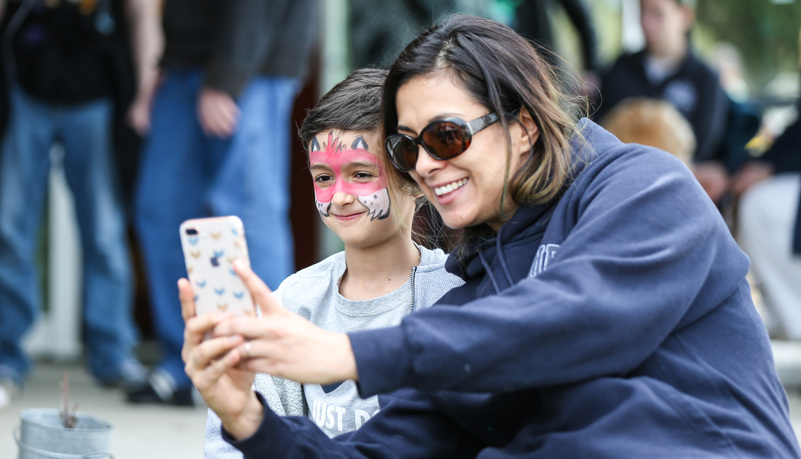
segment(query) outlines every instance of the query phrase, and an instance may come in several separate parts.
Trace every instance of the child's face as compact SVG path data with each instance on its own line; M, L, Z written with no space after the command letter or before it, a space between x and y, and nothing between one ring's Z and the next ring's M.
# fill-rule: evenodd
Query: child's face
M378 238L386 237L386 233L395 233L384 228L385 225L391 225L391 201L387 185L387 178L377 154L382 150L377 133L354 131L331 131L318 133L309 145L309 160L314 186L317 208L325 224L347 244L354 245L368 244Z

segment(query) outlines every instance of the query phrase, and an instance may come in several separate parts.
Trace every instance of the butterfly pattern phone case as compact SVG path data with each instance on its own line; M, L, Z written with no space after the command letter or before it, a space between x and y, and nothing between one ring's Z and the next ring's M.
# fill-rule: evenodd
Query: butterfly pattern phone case
M242 280L235 272L232 265L234 260L239 259L249 266L249 259L242 221L236 216L189 219L180 225L180 237L189 281L193 290L197 315L218 311L227 311L233 314L255 316L255 311L251 297Z

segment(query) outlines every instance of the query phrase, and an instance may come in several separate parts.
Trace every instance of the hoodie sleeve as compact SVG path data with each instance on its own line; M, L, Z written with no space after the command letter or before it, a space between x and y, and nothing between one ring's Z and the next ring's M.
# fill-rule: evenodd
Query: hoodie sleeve
M280 417L265 407L263 421L254 435L236 442L226 431L222 430L222 438L242 452L245 458L286 458L305 457L328 458L407 458L454 457L456 445L463 432L436 410L427 396L410 390L403 390L392 394L380 396L382 410L357 430L330 439L310 418L293 416ZM264 399L258 394L261 403L265 405Z
M748 268L748 260L736 246L717 210L686 168L664 152L642 148L625 151L625 159L588 167L561 200L568 199L567 209L553 215L549 225L564 225L567 234L550 242L561 245L545 271L532 277L517 273L522 280L499 293L477 299L467 298L462 306L441 305L407 316L398 327L350 333L350 339L356 359L362 396L408 387L430 390L502 392L576 382L590 378L626 373L641 364L672 332L699 319L730 297L742 283ZM515 247L506 250L507 258L522 250L536 251L539 246Z

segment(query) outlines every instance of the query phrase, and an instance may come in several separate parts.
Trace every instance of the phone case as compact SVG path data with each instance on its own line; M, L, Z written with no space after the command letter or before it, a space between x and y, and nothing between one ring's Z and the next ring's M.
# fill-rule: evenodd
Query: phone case
M187 220L180 225L180 236L188 277L195 295L196 315L218 311L227 311L237 315L256 315L251 297L241 278L233 271L232 262L238 258L249 266L249 259L242 220L235 216L203 218Z

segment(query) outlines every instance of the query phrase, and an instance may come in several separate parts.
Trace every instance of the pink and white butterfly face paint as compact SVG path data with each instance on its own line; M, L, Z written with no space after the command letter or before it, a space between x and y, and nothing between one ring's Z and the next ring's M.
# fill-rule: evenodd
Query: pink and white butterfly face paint
M314 186L317 208L322 217L330 217L329 213L335 194L339 192L356 196L359 202L367 208L371 220L388 218L390 203L386 176L376 156L369 151L369 147L362 136L357 136L348 149L339 138L334 136L332 131L321 147L316 138L312 140L309 156L309 160L314 177Z

